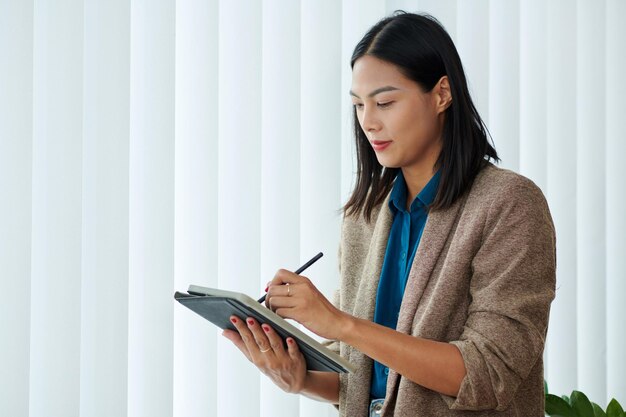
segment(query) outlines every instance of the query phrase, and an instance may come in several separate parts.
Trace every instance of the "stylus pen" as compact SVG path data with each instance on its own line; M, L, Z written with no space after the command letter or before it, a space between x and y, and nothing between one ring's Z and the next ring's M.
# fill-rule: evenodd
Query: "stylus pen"
M314 263L323 256L323 252L320 252L294 272L295 274L299 274L301 273ZM265 294L258 300L259 304L264 302L266 298L266 294Z

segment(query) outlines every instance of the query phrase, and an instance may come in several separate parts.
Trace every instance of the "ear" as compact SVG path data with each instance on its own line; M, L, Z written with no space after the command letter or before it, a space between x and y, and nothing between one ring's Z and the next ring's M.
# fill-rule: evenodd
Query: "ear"
M436 103L437 114L443 113L450 106L452 102L452 98L449 81L447 76L443 76L438 82L433 89L434 96Z

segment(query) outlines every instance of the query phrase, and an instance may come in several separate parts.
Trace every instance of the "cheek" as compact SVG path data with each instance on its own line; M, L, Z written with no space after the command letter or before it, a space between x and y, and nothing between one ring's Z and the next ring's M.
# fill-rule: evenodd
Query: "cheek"
M435 136L437 133L437 119L436 114L432 113L426 108L418 108L418 109L407 114L405 116L404 120L405 130L412 132L415 137L421 140L428 140L431 136Z
M430 129L429 117L427 117L421 112L413 110L414 111L406 111L396 115L393 125L394 127L394 134L399 135L408 139L413 138L422 138Z

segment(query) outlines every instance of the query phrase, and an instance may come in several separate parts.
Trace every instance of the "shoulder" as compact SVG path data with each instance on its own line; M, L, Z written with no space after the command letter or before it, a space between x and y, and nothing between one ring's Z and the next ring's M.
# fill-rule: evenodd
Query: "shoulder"
M547 208L546 198L540 188L530 179L522 175L507 169L500 168L490 163L488 163L477 175L469 192L468 201L477 204L485 206L492 206L516 204L535 204Z
M468 194L464 209L465 213L474 218L484 225L486 231L498 225L505 226L511 230L522 224L532 229L544 228L550 234L554 234L554 225L546 199L540 188L531 180L520 174L488 164L477 176Z

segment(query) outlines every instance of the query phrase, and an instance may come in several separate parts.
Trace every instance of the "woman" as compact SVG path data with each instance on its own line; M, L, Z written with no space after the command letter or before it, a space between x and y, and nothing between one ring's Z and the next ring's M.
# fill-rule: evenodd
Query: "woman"
M284 341L267 325L231 317L238 331L227 331L223 334L282 389L337 404L342 416L390 415L403 416L544 416L542 355L555 283L555 240L553 223L543 194L529 179L490 164L499 157L488 141L486 129L471 100L459 56L448 34L433 17L400 12L375 24L356 47L351 60L356 147L359 167L354 192L344 208L340 254L341 284L334 304L328 301L307 278L280 269L268 286L266 304L282 317L294 319L317 334L334 342L328 345L359 367L354 374L307 372L303 358L292 339Z

